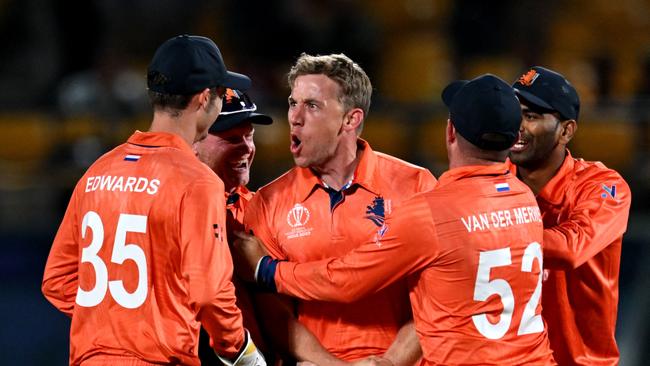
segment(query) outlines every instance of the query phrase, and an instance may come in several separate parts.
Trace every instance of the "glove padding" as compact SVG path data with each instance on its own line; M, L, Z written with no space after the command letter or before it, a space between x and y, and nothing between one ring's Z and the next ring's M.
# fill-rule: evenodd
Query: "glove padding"
M243 346L239 353L235 358L234 362L221 356L217 355L220 360L227 366L267 366L266 362L261 352L260 353L253 341L250 337L248 330L245 330L245 341Z

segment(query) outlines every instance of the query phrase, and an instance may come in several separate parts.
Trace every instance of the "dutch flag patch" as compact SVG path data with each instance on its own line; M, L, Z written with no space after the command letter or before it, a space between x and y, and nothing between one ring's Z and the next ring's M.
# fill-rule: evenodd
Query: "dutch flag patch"
M499 183L495 184L495 188L497 192L506 192L510 191L510 188L508 183L504 182L503 183Z
M141 157L141 155L129 154L125 156L124 160L127 161L137 162Z

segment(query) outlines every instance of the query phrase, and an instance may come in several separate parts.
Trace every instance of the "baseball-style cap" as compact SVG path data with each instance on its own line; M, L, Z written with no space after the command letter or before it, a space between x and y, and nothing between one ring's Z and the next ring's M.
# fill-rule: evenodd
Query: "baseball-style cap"
M442 92L442 100L449 109L450 119L455 128L461 136L474 145L482 149L500 151L510 148L515 142L519 135L519 131L522 118L520 104L511 86L501 79L491 74L485 74L471 80L461 80L450 83Z
M225 131L245 121L257 124L268 125L273 122L272 118L264 114L256 113L257 107L246 93L228 88L224 97L222 109L218 117L209 130L210 134Z
M149 90L156 92L173 95L188 95L196 93L206 88L221 86L245 90L250 87L251 81L247 76L233 72L227 71L219 49L211 39L205 37L188 35L180 35L166 41L156 51L148 68L147 83Z
M578 95L575 89L564 76L554 71L538 66L534 66L521 76L512 86L516 92L524 101L546 110L551 111L556 111L566 120L572 119L577 120L579 115L580 103Z

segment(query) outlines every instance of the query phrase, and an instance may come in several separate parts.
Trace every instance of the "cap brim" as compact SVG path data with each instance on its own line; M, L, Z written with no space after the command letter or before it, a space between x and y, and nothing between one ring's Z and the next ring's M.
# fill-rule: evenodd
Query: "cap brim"
M235 113L218 117L209 130L210 133L215 133L222 132L228 130L245 121L255 124L265 125L269 125L273 123L273 121L271 117L263 114L247 112L245 113Z
M539 107L549 110L555 110L553 107L538 97L529 92L523 90L517 89L515 86L514 90L517 95L522 97L525 101Z
M273 121L271 117L267 115L256 113L250 113L249 119L251 123L265 125L269 125L273 123Z
M443 91L441 96L444 104L448 107L450 107L454 98L461 88L465 86L469 81L467 80L458 80L449 84Z
M220 86L227 87L233 89L237 89L243 91L245 91L250 88L251 84L251 80L248 76L241 74L229 71L228 70L226 76Z

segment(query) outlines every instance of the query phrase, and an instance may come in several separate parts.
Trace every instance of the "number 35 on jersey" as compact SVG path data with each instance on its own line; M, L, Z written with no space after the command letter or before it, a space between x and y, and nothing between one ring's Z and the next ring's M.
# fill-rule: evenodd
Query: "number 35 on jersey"
M82 219L81 234L82 238L86 239L89 229L92 235L91 245L82 249L81 263L87 263L91 265L95 274L95 284L88 290L81 289L81 285L77 288L76 303L84 307L94 307L101 303L108 292L117 303L125 308L132 309L137 308L143 304L147 296L148 289L147 280L147 261L144 250L136 244L126 244L127 233L146 233L147 223L147 216L142 215L120 214L117 224L110 259L110 263L106 263L98 254L104 244L104 225L99 215L93 211L88 211ZM131 260L135 263L137 270L137 288L132 292L127 291L121 278L109 279L107 266L121 265L127 260Z

